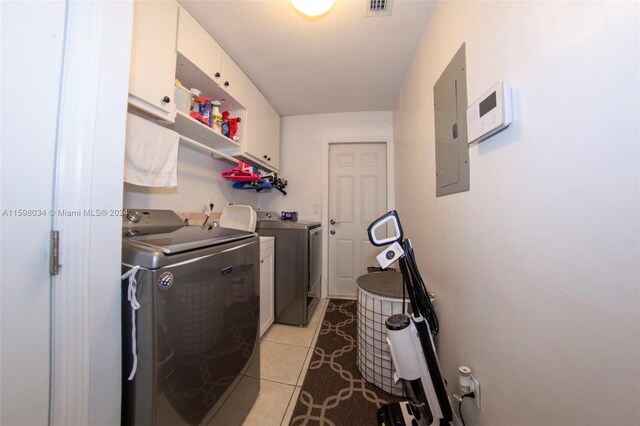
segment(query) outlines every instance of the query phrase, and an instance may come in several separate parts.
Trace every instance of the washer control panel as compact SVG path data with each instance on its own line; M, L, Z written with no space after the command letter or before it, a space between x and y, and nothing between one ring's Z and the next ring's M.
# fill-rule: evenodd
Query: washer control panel
M123 217L123 228L126 230L133 228L145 228L170 227L181 226L185 224L180 217L175 212L171 210L145 209L128 209Z

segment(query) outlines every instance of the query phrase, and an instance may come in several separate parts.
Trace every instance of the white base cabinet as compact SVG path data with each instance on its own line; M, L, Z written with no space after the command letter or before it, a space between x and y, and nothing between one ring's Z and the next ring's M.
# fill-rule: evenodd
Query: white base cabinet
M260 325L260 337L262 337L274 321L274 245L275 237L260 237L260 313L259 317Z

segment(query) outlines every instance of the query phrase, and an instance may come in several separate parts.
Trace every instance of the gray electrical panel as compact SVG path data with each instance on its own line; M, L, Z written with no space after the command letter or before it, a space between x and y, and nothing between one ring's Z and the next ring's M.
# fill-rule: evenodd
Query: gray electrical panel
M470 186L469 169L469 155L466 117L467 101L466 74L465 43L463 43L434 86L435 142L436 160L436 196L442 196L469 190Z

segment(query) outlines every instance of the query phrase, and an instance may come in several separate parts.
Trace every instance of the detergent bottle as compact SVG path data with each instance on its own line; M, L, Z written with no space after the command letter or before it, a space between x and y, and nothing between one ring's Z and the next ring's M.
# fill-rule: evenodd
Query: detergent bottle
M222 114L222 127L221 125L222 130L222 134L227 137L229 137L229 115L230 115L229 111L223 111Z
M198 99L198 110L200 118L195 118L200 120L209 126L213 125L212 124L212 102L210 98L202 97Z
M212 108L212 129L217 133L221 134L222 116L220 112L219 108L221 104L220 102L216 100L211 102Z
M240 138L236 134L238 130L238 125L241 121L241 117L238 117L234 118L229 118L228 122L229 130L229 136L227 136L236 142L238 142Z

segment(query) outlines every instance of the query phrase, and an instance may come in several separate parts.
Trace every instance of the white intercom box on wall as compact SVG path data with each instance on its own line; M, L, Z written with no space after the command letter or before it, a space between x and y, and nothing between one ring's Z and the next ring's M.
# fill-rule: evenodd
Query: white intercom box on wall
M467 127L469 144L476 142L480 142L505 129L511 124L512 120L511 97L511 90L507 83L503 81L499 81L485 93L467 109Z

